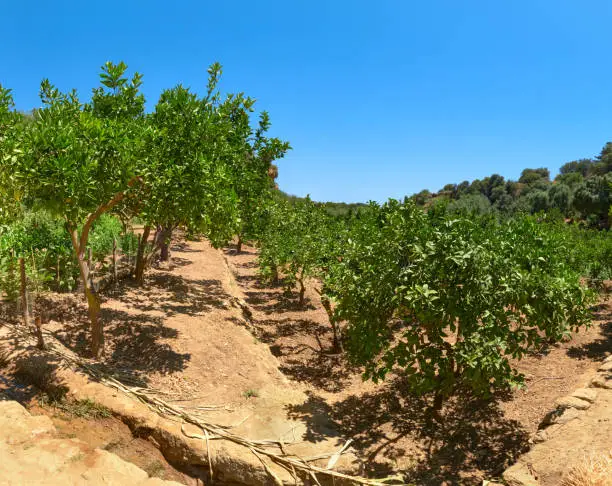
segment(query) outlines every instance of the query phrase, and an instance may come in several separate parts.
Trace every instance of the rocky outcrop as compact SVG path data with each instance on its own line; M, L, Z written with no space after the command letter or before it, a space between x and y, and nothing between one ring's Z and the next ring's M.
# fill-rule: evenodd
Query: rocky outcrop
M556 400L554 408L543 418L539 429L532 440L535 445L512 466L504 472L503 477L506 483L513 486L549 486L561 484L563 479L571 469L590 457L604 457L612 447L612 355L600 365L598 371L585 388L578 389L571 394ZM609 476L612 478L612 469Z
M50 418L45 416L33 416L21 405L14 401L3 400L0 396L0 462L1 466L0 485L4 486L13 485L113 485L164 486L179 485L179 483L149 477L145 471L107 451L91 447L81 440L58 438Z

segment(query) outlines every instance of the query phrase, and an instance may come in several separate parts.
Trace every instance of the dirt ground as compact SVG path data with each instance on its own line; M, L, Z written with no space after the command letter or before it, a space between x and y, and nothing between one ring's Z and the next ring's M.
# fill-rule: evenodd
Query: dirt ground
M306 440L319 445L329 440L330 431L354 440L353 446L366 465L366 473L374 477L402 471L406 480L421 484L480 484L483 478L494 479L529 446L529 440L555 399L583 385L584 378L606 354L612 352L612 301L596 308L594 326L574 336L573 341L548 348L519 362L518 367L527 377L527 388L486 401L463 396L453 397L444 407L442 425L434 425L426 418L427 398L409 395L399 375L380 385L362 381L360 370L351 366L340 356L329 353L332 332L317 294L309 287L305 307L297 306L297 295L286 295L282 287L261 286L257 276L256 249L246 246L239 256L232 250L216 251L207 242L189 242L173 246L172 265L149 272L144 289L136 289L128 281L106 292L102 306L107 338L106 366L123 374L124 381L163 390L166 401L178 403L216 423L241 424L238 431L255 438L264 429L280 436L293 421L304 425ZM87 312L78 295L54 295L49 309L51 322L45 327L69 348L87 355ZM102 423L89 439L102 442L116 433L119 451L128 438L118 426ZM253 314L249 320L232 303L237 297L245 300ZM137 442L124 453L136 455L147 446ZM68 434L80 434L78 420L64 430ZM54 418L62 432L61 417Z
M304 384L309 391L309 403L289 411L306 419L315 412L325 413L344 436L353 438L371 473L375 475L397 470L404 471L408 479L420 484L478 484L482 479L498 477L505 467L529 447L529 438L535 433L542 418L551 408L556 399L582 386L600 361L612 351L612 300L595 308L593 326L575 335L570 342L552 346L515 364L526 377L526 388L487 401L455 396L445 407L443 425L431 428L423 412L428 403L424 398L407 395L400 376L392 377L388 382L378 386L361 380L360 370L352 367L341 357L330 354L332 333L317 293L308 288L306 308L298 307L296 296L287 296L282 286L274 288L261 285L257 276L256 249L247 247L242 254L236 256L231 249L226 254L240 287L253 311L253 320L258 338L268 345L279 361L281 371L292 379ZM317 431L314 425L310 433L316 441Z

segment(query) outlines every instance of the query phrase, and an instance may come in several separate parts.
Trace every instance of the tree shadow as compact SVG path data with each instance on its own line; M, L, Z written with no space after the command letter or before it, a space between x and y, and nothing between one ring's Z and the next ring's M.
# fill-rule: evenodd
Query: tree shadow
M142 314L134 314L119 310L102 307L101 316L104 322L106 346L106 357L103 364L98 365L102 369L123 375L129 382L144 384L148 383L147 373L155 372L166 374L183 370L192 356L188 353L177 353L165 340L178 338L178 332L174 329L163 326L163 318ZM85 309L83 315L62 325L60 329L50 331L52 335L68 348L82 356L89 356L90 332Z
M329 355L321 352L317 352L311 347L305 344L293 346L286 346L281 352L291 354L291 357L285 358L279 368L282 373L295 381L308 383L327 392L337 393L343 390L348 382L354 377L358 370L349 366L341 355ZM275 350L271 348L273 355Z
M440 423L433 421L427 411L431 403L430 397L410 395L405 390L405 383L400 379L395 379L377 391L360 395L352 395L332 405L311 392L305 404L288 406L289 416L305 421L307 425L306 439L315 442L334 436L334 429L345 439L353 438L353 446L365 462L365 469L368 475L376 477L395 471L397 459L412 465L401 470L405 481L420 484L473 484L483 476L497 477L511 462L528 448L528 435L517 421L505 419L499 405L502 395L495 400L485 400L472 397L466 393L457 394L446 402Z
M191 260L179 257L173 256L171 259L170 267L174 268L178 268L188 266L194 264Z
M250 255L250 256L254 255L258 255L258 252L254 249L243 246L240 253L237 253L237 244L231 244L230 246L223 249L223 253L227 256L233 256L231 257L237 256Z
M582 345L576 346L571 346L567 351L568 356L578 359L590 359L599 361L605 358L608 354L612 353L612 313L607 312L596 316L600 320L611 319L605 322L601 322L601 329L602 337Z
M69 389L64 380L58 376L57 371L63 365L59 358L40 351L33 346L22 344L20 336L10 334L2 339L10 339L12 343L10 348L6 348L6 355L0 356L0 368L4 368L4 372L0 374L0 391L2 395L25 405L43 391L51 401L62 401L67 395ZM9 361L8 355L13 356Z
M133 283L125 283L112 297L124 302L131 307L144 312L155 311L161 311L169 317L178 314L184 314L192 316L204 314L216 308L227 309L230 296L223 290L222 283L218 280L207 280L203 279L193 280L163 272L156 272L146 276L145 285L137 288Z
M294 293L288 294L279 290L275 290L263 291L258 290L254 291L244 291L247 303L259 311L269 315L287 312L296 312L310 310L315 310L317 307L307 300L304 304L300 304L297 297Z

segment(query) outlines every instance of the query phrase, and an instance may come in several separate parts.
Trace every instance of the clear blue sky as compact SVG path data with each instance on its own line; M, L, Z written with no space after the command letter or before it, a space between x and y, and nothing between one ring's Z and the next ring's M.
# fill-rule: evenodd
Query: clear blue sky
M424 188L435 190L450 182L480 178L495 172L516 179L523 168L545 166L554 171L565 161L595 155L606 141L612 140L612 36L612 3L608 0L557 0L299 1L164 1L50 2L21 0L3 3L0 36L0 82L13 90L19 110L39 106L38 87L43 76L65 89L75 87L86 96L97 82L98 67L106 60L123 60L144 75L144 90L151 108L161 90L180 82L198 89L205 87L206 67L217 59L224 67L223 89L244 92L258 99L258 107L271 113L274 134L290 141L295 149L279 164L281 189L297 195L311 194L314 199L344 201L383 200L416 192Z

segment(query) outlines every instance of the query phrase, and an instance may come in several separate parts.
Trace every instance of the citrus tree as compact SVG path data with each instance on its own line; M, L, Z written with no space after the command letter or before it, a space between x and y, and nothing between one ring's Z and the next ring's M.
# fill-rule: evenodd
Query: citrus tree
M332 218L322 206L316 204L308 198L292 203L280 199L270 206L266 219L266 227L259 241L260 249L259 260L260 272L267 280L278 281L279 273L283 275L285 285L289 288L298 286L298 302L301 306L305 304L306 285L311 282L315 291L320 295L321 302L328 315L333 334L333 352L342 352L342 333L335 309L335 281L329 278L330 272L340 260L346 235L346 226L344 220Z
M271 161L284 153L285 143L264 137L270 123L267 114L262 114L258 130L252 130L249 115L255 101L241 94L222 96L218 89L218 83L222 72L220 64L215 63L208 70L209 76L206 95L202 97L181 86L164 91L148 121L150 129L147 138L147 157L140 172L143 178L142 193L138 207L140 217L146 221L136 271L136 279L141 283L145 265L144 249L152 228L156 228L152 247L159 250L162 261L168 259L168 244L175 229L180 226L204 235L217 247L224 244L236 234L242 234L252 217L250 212L258 211L267 204L272 183L268 174Z
M141 283L146 264L144 248L147 244L151 229L156 228L152 244L153 251L159 251L162 260L167 260L169 256L168 246L174 230L181 226L204 233L216 246L225 242L235 233L237 227L236 198L228 165L224 159L230 151L226 137L232 126L223 113L225 107L216 91L220 67L214 64L209 71L210 75L207 95L202 98L181 85L164 91L148 121L150 128L146 142L148 157L142 160L141 174L143 178L142 195L137 202L140 217L146 222L137 258L136 280Z
M250 105L238 107L232 117L235 122L236 127L230 140L237 155L231 159L234 185L238 198L239 228L237 234L237 253L241 252L243 240L247 238L258 237L261 233L266 220L262 218L262 209L271 204L273 196L274 180L278 173L274 161L283 157L290 148L289 143L276 138L270 138L265 135L271 126L269 114L265 111L261 113L257 129L253 130L250 124L249 113Z
M320 263L326 254L327 224L329 218L323 209L317 206L308 197L293 204L282 201L278 201L271 212L267 228L261 239L261 248L259 260L261 270L263 275L277 277L280 270L283 274L285 282L289 288L298 285L299 305L304 305L307 280L318 275Z
M579 275L568 268L559 249L560 240L550 235L534 220L522 218L500 223L493 219L430 218L411 202L390 201L381 207L373 206L352 229L339 264L334 267L333 276L338 318L347 321L346 341L349 354L355 362L365 367L365 377L380 381L392 370L405 374L413 391L434 393L433 410L439 410L445 397L461 387L483 394L522 382L522 377L511 365L511 359L519 359L545 341L557 341L589 321L589 305L593 295L580 284Z
M139 91L142 76L135 74L131 80L125 77L127 65L107 63L102 68L100 87L94 90L91 102L82 104L75 91L62 93L47 80L42 81L40 91L43 107L35 112L33 119L24 129L20 148L2 159L2 173L11 175L11 182L23 192L23 199L33 206L40 206L63 219L70 237L88 307L92 333L91 350L94 357L100 357L104 350L103 326L99 317L100 300L91 278L85 254L91 229L98 218L118 205L139 181L134 169L140 146L139 130L144 110L144 98Z
M14 111L14 104L11 90L0 86L0 168L8 166L12 161L20 152L19 141L21 133L20 126L23 121L21 115ZM19 211L20 190L14 183L11 172L7 170L0 170L0 224L13 220L15 216Z

